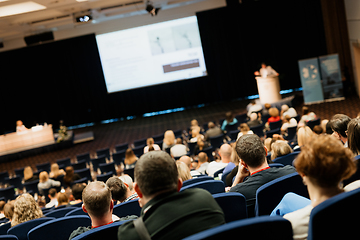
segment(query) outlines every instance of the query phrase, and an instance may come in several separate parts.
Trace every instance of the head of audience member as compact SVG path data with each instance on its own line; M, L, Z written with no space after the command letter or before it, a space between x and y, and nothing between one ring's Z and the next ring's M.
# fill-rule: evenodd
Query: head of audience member
M284 122L290 122L291 118L289 115L285 115L284 118Z
M17 120L16 125L16 126L21 127L23 124L24 123L20 120Z
M145 154L141 156L137 164L136 164L134 173L136 181L134 184L134 188L138 195L140 199L139 200L140 206L144 206L147 202L156 196L162 193L169 192L174 192L179 191L182 185L182 181L178 176L177 168L174 159L172 159L170 155L165 152L161 151L154 151Z
M176 138L176 144L183 144L182 139L180 138Z
M303 106L302 111L302 115L306 115L310 113L310 111L308 107L307 106Z
M198 138L198 140L201 136L200 131L201 130L199 126L197 126L193 128L191 134L193 139L194 138Z
M225 113L225 120L229 123L233 122L234 117L232 112L230 111L229 111Z
M130 164L128 165L132 164L138 159L134 152L131 148L128 148L125 153L125 157L124 162L126 164Z
M271 152L271 150L272 138L269 137L264 140L264 144L267 150L267 152Z
M205 142L200 138L199 137L197 141L197 145L199 149L199 150L203 150L205 145Z
M57 196L58 205L57 207L64 205L68 205L69 203L69 198L66 193L59 192Z
M346 133L348 124L351 120L351 118L346 115L342 114L337 114L333 116L330 121L331 127L333 131L332 136L336 137L339 140L344 144L347 142L347 137Z
M64 172L62 169L60 172L59 165L57 163L53 163L51 166L50 177L53 176L51 177L56 178L64 173Z
M304 182L307 186L312 204L314 206L330 197L331 197L343 191L340 188L340 182L350 177L356 170L356 166L352 159L352 153L348 148L344 148L341 143L334 138L328 135L316 136L312 144L305 145L296 159L294 165L299 173L302 177Z
M175 135L173 131L172 130L168 130L164 133L164 137L163 142L168 146L170 146L174 144L175 140Z
M190 171L191 167L192 161L190 157L186 155L185 155L181 157L179 157L181 158L177 161L184 162L189 169Z
M327 135L326 129L327 131L326 126L329 121L328 119L325 119L321 121L320 125L323 131L323 133L326 133Z
M209 130L210 129L215 128L216 124L215 126L214 122L209 122L208 125Z
M348 148L352 151L355 156L360 154L360 118L353 118L348 124L347 132L348 142Z
M257 113L254 112L250 114L250 121L254 121L257 120L258 116Z
M39 175L39 182L43 183L49 180L49 176L47 172L46 171L42 171Z
M332 130L330 121L329 120L326 124L325 129L325 133L331 135L333 132L333 130Z
M114 204L113 203L110 190L108 186L104 182L100 181L95 181L89 183L84 190L82 196L83 203L82 207L84 212L88 213L90 217L92 222L92 226L99 226L107 224L112 221L112 213ZM153 151L156 152L158 151Z
M110 177L106 182L106 184L110 190L111 192L112 200L122 202L127 198L127 194L129 190L130 191L123 181L118 177L114 176L115 177Z
M24 222L42 217L44 215L43 214L41 210L32 195L28 194L29 193L24 193L16 198L14 204L14 212L11 224L12 227Z
M279 110L277 108L273 107L274 108L270 108L269 111L269 115L272 117L278 117L279 115Z
M264 106L266 110L269 110L271 108L271 104L267 103L265 103Z
M71 189L72 189L72 194L74 199L78 202L82 202L82 193L86 186L86 184L82 183L77 183L73 185Z
M64 179L71 181L73 177L74 173L74 168L71 166L67 166L65 169L65 174Z
M283 156L293 152L292 148L289 145L287 141L279 140L278 140L273 143L272 142L271 149L271 160L274 160L275 158Z
M323 130L321 126L319 125L317 125L313 127L313 132L318 135L322 134L323 132Z
M150 146L154 144L154 139L152 138L147 138L147 142L146 140L147 146Z
M49 188L48 196L50 200L55 199L57 199L57 190L55 188L51 188L50 190Z
M289 106L285 104L284 103L281 107L282 112L287 112L285 111L289 110Z
M133 179L127 174L123 174L125 175L121 175L119 178L129 187L129 189L132 193L134 192L133 185Z
M196 119L192 119L194 120L191 120L190 125L191 123L191 128L194 127L199 126L198 121Z
M192 178L191 173L190 175L190 170L186 163L185 163L181 161L176 161L176 164L178 172L179 177L183 182Z
M33 176L33 171L31 167L30 166L26 166L24 169L23 173L24 175L24 179L25 181L32 178Z
M249 126L245 123L241 123L239 127L240 128L240 132L244 133L242 134L247 134L250 130Z
M208 162L208 157L206 153L204 152L200 152L198 155L198 164L200 165L206 162Z
M3 209L5 217L10 220L11 222L14 214L14 206L15 200L11 200L13 201L8 202L4 205L4 209Z
M226 144L221 145L220 149L219 150L219 154L221 158L221 161L225 163L229 163L231 161L232 147L228 144L224 143Z
M260 168L263 168L268 166L266 159L267 152L260 138L255 134L248 134L242 136L237 140L235 149L240 159L240 164L241 164L251 172L255 171Z
M307 144L311 143L311 139L314 135L314 132L307 126L303 126L305 127L300 127L297 132L298 147L299 146L301 147Z

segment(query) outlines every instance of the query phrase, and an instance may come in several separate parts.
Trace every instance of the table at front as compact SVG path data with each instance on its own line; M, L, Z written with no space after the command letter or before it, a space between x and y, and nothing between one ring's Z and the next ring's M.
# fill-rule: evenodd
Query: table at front
M52 129L52 125L48 125L46 126L37 126L33 128L26 131L10 133L5 135L0 135L0 156L3 155L19 152L40 147L56 143L55 141Z

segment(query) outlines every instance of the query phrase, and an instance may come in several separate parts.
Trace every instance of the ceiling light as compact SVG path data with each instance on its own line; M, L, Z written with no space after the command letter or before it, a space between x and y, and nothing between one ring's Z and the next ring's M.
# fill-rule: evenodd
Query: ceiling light
M10 16L13 15L30 12L46 9L46 7L37 3L30 1L26 2L20 3L0 7L0 17Z

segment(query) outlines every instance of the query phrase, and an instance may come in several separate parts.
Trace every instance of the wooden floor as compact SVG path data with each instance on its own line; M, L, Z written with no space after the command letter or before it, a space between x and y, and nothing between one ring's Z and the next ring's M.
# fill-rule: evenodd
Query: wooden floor
M74 130L74 134L80 134L92 131L94 135L94 140L77 144L72 147L57 151L45 153L30 157L9 162L0 163L0 172L6 170L12 173L14 169L29 165L36 169L35 165L41 163L50 162L54 162L59 159L70 157L74 160L76 155L87 152L94 154L97 149L109 147L112 148L116 145L122 143L127 143L131 144L134 140L150 137L156 135L163 134L167 129L177 130L179 129L186 130L192 119L197 119L200 124L210 121L217 121L224 117L225 113L230 110L237 114L245 112L246 106L250 100L239 100L208 105L198 108L190 108L183 111L150 117L133 119L106 124L96 124L93 126ZM352 118L356 117L360 110L360 102L359 97L353 96L341 101L331 102L316 104L309 106L310 110L316 113L322 119L328 119L336 113L342 113L347 115ZM300 114L303 103L300 103L294 106Z

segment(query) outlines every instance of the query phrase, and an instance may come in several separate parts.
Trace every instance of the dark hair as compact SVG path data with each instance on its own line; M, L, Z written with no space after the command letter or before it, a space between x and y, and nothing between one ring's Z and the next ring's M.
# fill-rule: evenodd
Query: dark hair
M126 185L123 182L120 178L116 176L112 176L114 177L110 177L106 182L107 187L108 186L110 190L112 195L112 199L118 201L122 202L123 201L126 199L127 189Z
M348 148L344 148L340 141L329 135L318 135L311 144L304 145L294 164L298 172L303 174L309 178L311 182L321 187L336 187L341 181L350 177L356 170L356 166L352 158L352 153Z
M318 135L323 133L323 130L321 126L319 125L317 125L313 127L313 132L317 134L318 134Z
M80 199L81 201L82 197L82 193L86 186L87 185L85 185L81 183L77 183L72 186L72 194L75 199L76 200Z
M348 142L348 147L355 155L359 155L360 153L360 118L353 118L348 124L347 130Z
M52 189L49 189L48 193L53 199L56 195L57 191L55 188L51 188Z
M231 111L227 112L226 112L225 116L225 120L229 123L233 122L234 117Z
M351 121L351 118L346 115L342 114L337 114L333 116L330 121L331 127L333 130L334 131L340 134L342 137L347 138L346 132L348 123Z
M134 170L135 180L144 196L150 196L159 192L164 191L177 191L178 175L177 167L174 160L170 155L165 152L161 151L152 151L142 155L138 161L136 165Z
M93 181L95 182L90 182L85 188L83 191L82 196L83 203L89 215L92 215L96 217L102 217L108 212L110 208L111 198L111 192L110 190L104 182L100 181ZM96 194L93 193L96 192Z
M241 160L242 160L250 167L257 167L261 165L265 162L266 158L266 152L263 144L260 138L255 134L248 134L242 136L237 140L235 149L237 153Z

